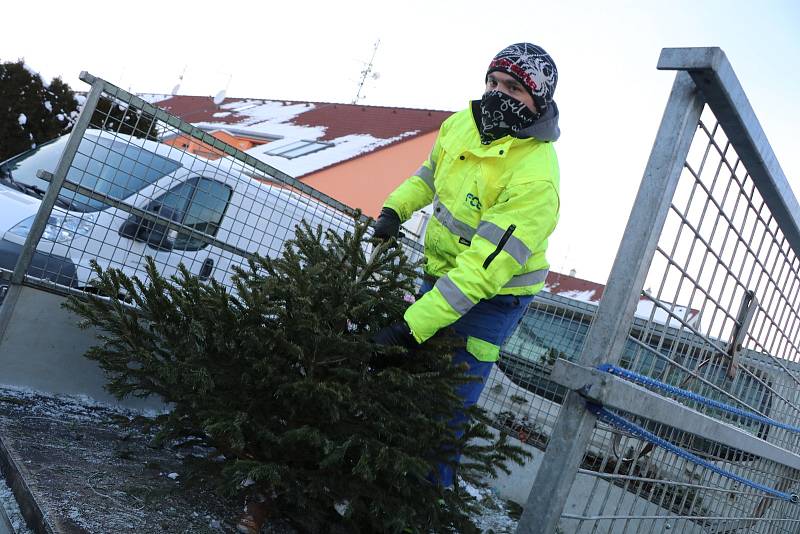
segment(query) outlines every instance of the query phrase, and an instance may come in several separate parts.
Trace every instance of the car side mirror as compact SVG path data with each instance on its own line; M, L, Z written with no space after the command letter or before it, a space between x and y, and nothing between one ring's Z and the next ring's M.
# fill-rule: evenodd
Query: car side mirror
M171 250L174 246L175 239L177 236L177 232L171 230L165 225L145 219L137 215L131 215L123 224L118 231L121 236L143 242L159 250ZM155 202L147 206L147 211L152 212L162 217L176 222L180 220L180 213L171 207Z

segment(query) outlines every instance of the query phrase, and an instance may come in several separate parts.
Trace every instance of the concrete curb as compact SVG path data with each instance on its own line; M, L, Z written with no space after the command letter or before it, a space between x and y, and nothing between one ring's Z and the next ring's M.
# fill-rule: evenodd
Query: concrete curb
M16 462L10 450L0 436L0 469L8 485L11 489L27 524L36 534L56 534L59 532L51 526L33 494L25 479L26 472L25 468ZM4 526L0 520L0 534ZM9 532L14 534L13 527ZM6 513L0 512L4 518Z
M7 515L3 506L0 506L0 534L15 534L15 531Z

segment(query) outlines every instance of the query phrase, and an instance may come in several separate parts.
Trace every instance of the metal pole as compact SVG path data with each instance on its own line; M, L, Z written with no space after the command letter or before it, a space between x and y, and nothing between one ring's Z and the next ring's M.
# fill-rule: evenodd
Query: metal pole
M775 218L796 254L800 255L800 206L747 97L726 55L720 48L663 48L658 64L660 70L686 70L703 93L706 101L723 128Z
M12 284L21 284L23 280L37 246L45 229L52 210L55 204L75 155L101 95L102 90L101 86L93 86L88 96L85 104L61 155L52 180L43 198L39 209L28 234L17 262L11 280Z
M0 310L0 347L2 345L5 332L18 299L25 276L59 194L75 155L85 132L88 127L102 93L103 85L102 79L99 83L93 85L60 158L50 185L42 199L41 204L30 230L27 236L11 277L9 288Z
M588 333L580 359L582 364L592 367L602 362L617 363L625 345L641 289L648 270L704 104L703 98L688 73L679 72L676 76L657 136L596 317ZM522 534L551 534L555 532L582 459L593 432L596 417L585 409L585 400L577 393L569 392L561 409L541 465L526 503L516 532Z

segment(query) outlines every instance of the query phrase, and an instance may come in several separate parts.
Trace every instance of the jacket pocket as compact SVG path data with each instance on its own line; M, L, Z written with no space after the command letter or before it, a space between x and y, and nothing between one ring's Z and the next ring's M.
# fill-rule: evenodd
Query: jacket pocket
M487 270L491 263L502 250L513 233L516 229L516 225L511 224L505 232L499 241L496 248L485 260L483 264L483 268Z
M468 336L466 350L479 361L486 362L495 362L499 359L500 347L496 345L476 337Z

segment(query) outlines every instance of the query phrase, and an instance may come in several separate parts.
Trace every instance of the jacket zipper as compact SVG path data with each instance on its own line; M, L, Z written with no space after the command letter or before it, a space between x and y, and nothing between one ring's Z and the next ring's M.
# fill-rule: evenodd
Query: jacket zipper
M516 225L511 224L503 235L498 243L497 247L486 259L483 264L483 268L487 269L490 264L495 258L503 249L508 240L516 229Z

